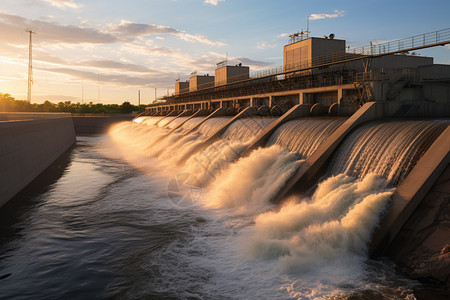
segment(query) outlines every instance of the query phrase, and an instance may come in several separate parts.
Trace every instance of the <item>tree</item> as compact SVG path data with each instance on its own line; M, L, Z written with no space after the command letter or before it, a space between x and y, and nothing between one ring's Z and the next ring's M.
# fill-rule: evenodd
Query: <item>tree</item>
M132 113L132 112L137 109L135 109L134 105L131 105L130 102L126 101L122 103L120 111L122 112L120 113L127 114Z

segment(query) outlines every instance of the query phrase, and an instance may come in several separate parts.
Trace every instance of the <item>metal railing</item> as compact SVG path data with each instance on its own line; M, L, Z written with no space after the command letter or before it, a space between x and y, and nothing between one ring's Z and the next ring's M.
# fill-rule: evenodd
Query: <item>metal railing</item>
M384 55L394 53L399 53L407 51L411 51L415 49L421 49L434 46L441 44L445 44L450 42L450 28L432 32L414 36L412 37L377 44L360 47L348 50L347 53L353 54L364 55Z
M244 79L239 75L227 79L227 85L222 85L223 88L231 88L230 83L234 86L241 83L245 83L245 85L252 85L251 81L264 79L275 80L284 79L286 74L307 75L310 70L324 66L334 65L357 60L369 57L374 57L399 53L406 53L406 52L450 43L450 28L445 29L411 37L378 44L349 49L346 51L338 52L327 55L320 56L307 60L293 64L275 67L258 71L252 71L248 79ZM216 87L212 88L210 83L198 85L197 91L205 90L211 92L217 92ZM197 92L190 92L185 94L180 94L180 96L187 96L192 93ZM171 96L169 99L173 99Z
M279 74L288 72L292 72L306 70L318 66L341 63L350 60L354 60L372 56L379 56L406 52L450 43L450 28L440 30L411 37L378 44L359 47L340 52L315 57L298 63L274 67L274 68L251 72L250 78L256 78Z

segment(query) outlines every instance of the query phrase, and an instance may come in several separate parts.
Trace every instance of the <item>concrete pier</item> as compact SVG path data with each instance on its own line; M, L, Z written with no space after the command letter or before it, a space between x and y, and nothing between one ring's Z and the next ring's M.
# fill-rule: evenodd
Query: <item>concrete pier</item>
M32 181L75 143L75 135L74 126L70 114L16 114L0 113L0 120L25 118L29 118L25 120L7 121L0 122L0 206L4 205L8 201Z
M398 233L420 203L430 190L433 185L445 169L450 164L450 125L439 136L396 190L393 195L388 212L381 222L381 226L374 233L371 245L371 251L372 255L378 255L383 253Z

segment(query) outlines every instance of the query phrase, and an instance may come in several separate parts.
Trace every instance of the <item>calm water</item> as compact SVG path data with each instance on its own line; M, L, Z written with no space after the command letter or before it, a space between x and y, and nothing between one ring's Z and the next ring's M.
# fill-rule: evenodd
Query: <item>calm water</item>
M62 166L62 176L33 194L21 195L22 200L1 212L0 266L0 299L88 299L109 298L132 299L294 299L336 298L346 299L352 296L363 299L397 298L413 299L411 288L415 285L395 273L390 262L368 260L362 256L343 253L334 256L329 253L319 257L300 247L299 253L284 253L300 241L275 239L271 229L283 225L272 216L244 213L240 211L192 204L185 201L186 188L194 199L211 192L207 187L203 189L187 185L182 187L184 173L162 172L160 162L147 158L142 162L146 171L133 167L125 161L106 136L79 137L76 147L71 151L67 166ZM298 261L301 253L306 253L307 261ZM255 237L257 241L250 245L248 241ZM325 251L318 248L311 251Z

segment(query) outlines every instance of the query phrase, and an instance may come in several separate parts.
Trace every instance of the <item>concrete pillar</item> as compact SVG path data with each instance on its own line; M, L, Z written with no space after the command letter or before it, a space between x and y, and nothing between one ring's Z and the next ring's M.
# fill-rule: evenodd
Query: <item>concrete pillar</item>
M305 93L301 92L299 94L299 104L305 104L304 99L304 97Z
M392 196L388 213L383 218L380 222L381 226L375 230L370 247L370 251L372 255L379 255L383 253L399 232L400 230L427 194L441 174L450 163L450 125L443 131L417 163L413 169L398 187Z
M343 96L343 89L341 88L338 89L337 98L337 103L340 104L341 104L341 100Z
M269 108L271 108L272 107L274 102L273 99L274 96L269 96Z

